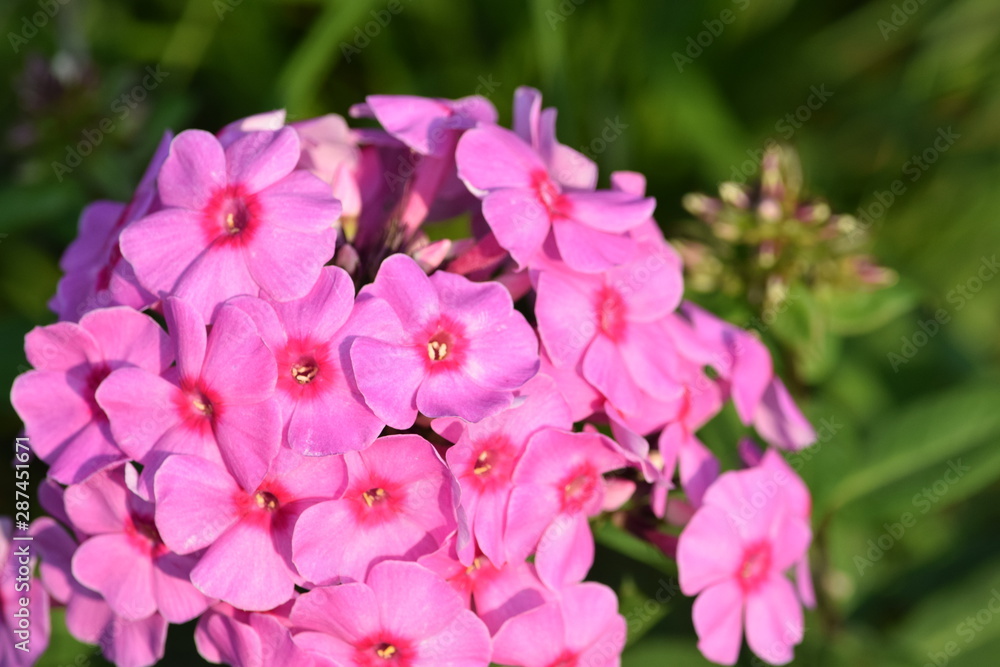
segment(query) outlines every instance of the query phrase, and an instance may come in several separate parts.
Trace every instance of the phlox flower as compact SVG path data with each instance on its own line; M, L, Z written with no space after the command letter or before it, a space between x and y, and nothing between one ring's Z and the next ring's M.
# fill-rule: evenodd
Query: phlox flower
M314 589L298 598L291 612L295 642L336 667L377 667L388 664L404 667L487 667L490 663L491 645L489 633L481 620L464 606L461 598L446 582L416 563L383 562L373 568L364 581Z
M749 646L757 655L772 664L784 664L792 659L794 645L801 641L803 630L802 605L786 572L803 557L811 539L809 526L777 481L775 471L764 467L724 473L706 492L701 506L681 533L677 550L677 557L681 590L686 596L698 595L693 608L694 626L699 638L699 648L706 658L721 664L735 664L739 653L744 627Z
M78 543L57 523L46 516L32 522L32 536L42 558L41 581L55 602L66 606L65 621L70 634L79 641L99 646L105 658L119 667L151 667L163 657L168 623L161 614L155 613L140 620L131 620L118 616L100 595L77 582L72 573L72 561Z
M531 435L542 428L550 427L568 430L572 428L568 407L558 392L555 382L547 376L538 375L518 391L518 401L514 406L476 423L469 423L455 418L443 418L432 421L432 426L437 432L455 444L447 450L446 459L461 488L461 502L474 539L469 541L461 554L463 561L470 565L476 546L494 564L503 565L506 560L503 538L505 532L507 505L513 485L512 474Z
M516 133L498 126L484 125L467 131L459 142L456 154L459 176L472 191L483 196L482 213L499 242L522 267L537 264L542 258L543 246L551 235L553 252L575 270L593 272L605 270L628 259L635 247L624 233L650 217L655 206L655 200L636 196L622 191L582 191L566 189L556 181L541 156Z
M160 207L156 186L156 178L168 153L173 134L167 130L128 204L108 201L99 201L87 206L81 214L78 235L68 247L60 260L60 267L65 273L49 306L63 320L76 321L85 313L96 308L123 305L141 309L156 301L156 297L139 285L133 269L122 256L119 243L120 232L128 225Z
M627 466L627 461L615 444L605 436L594 432L574 433L552 429L542 429L531 436L513 475L514 488L511 493L508 509L505 539L509 559L520 560L536 550L535 562L540 578L550 586L556 588L582 580L593 563L594 545L587 518L599 514L604 504L606 484L602 474Z
M626 638L626 621L617 611L618 604L614 591L596 582L571 585L560 591L559 599L513 617L504 623L494 637L494 662L519 667L558 667L580 665L591 667L618 667Z
M580 190L594 190L597 184L598 172L597 166L593 161L577 151L557 141L555 134L557 112L555 108L542 109L542 94L536 89L522 85L515 90L513 109L513 131L537 152L555 181L563 187Z
M239 297L229 302L252 316L264 341L273 353L277 366L276 398L281 410L286 441L294 450L307 455L325 455L363 448L373 442L385 425L368 407L356 385L349 355L350 344L356 335L378 335L399 321L386 303L376 300L367 300L357 304L354 316L354 286L347 273L338 267L324 267L319 279L310 292L302 299L284 302L267 301L252 297ZM332 428L330 419L333 415L348 428Z
M11 393L11 402L24 423L34 452L50 466L49 475L61 483L79 482L100 469L125 459L112 436L106 414L95 398L95 391L114 370L128 367L154 375L164 372L173 360L167 337L153 319L128 307L116 307L88 312L78 323L62 322L34 329L25 337L25 349L28 360L36 368L16 378Z
M170 623L184 623L198 616L207 608L207 599L192 586L189 577L196 558L174 554L163 544L154 524L153 506L132 492L126 485L126 475L136 476L130 464L122 464L95 474L82 483L67 488L64 497L66 511L76 529L90 536L82 541L72 557L72 572L77 581L101 595L117 616L129 620L141 620L158 612Z
M363 289L360 295L384 300L395 312L402 324L398 331L380 338L361 336L354 340L350 354L358 386L371 410L392 428L405 429L413 424L418 411L429 417L457 416L474 423L509 406L515 391L536 374L539 366L537 337L523 315L514 310L509 292L496 283L474 283L463 277L439 270L428 278L413 259L397 253L383 261L375 281Z
M281 418L278 404L273 397L277 371L273 355L263 342L251 317L240 308L230 305L220 308L209 334L199 312L186 302L171 296L165 303L168 326L176 349L177 367L166 374L138 368L123 369L110 375L98 392L97 401L108 415L111 430L122 449L132 458L145 465L155 465L167 453L183 453L223 461L245 488L256 488L280 446Z
M36 552L27 541L14 541L14 525L10 517L4 516L0 518L0 609L4 613L0 623L0 638L3 642L0 652L0 664L11 667L31 667L47 649L50 634L49 597L44 589L18 571L25 566L33 571L37 561ZM18 627L22 617L30 624L28 628ZM23 589L24 581L28 583L29 589Z
M304 512L298 522L292 542L294 562L300 574L312 583L323 584L339 581L363 581L371 567L386 559L414 560L437 549L457 527L455 504L457 499L452 476L430 443L419 436L406 434L382 437L365 450L343 454L348 481L346 490L335 499L320 503Z
M155 523L164 543L177 554L189 554L205 549L191 573L191 582L203 593L244 610L257 611L269 610L291 599L299 579L292 564L292 533L300 515L311 506L342 494L345 482L344 461L339 457L306 457L287 449L281 449L263 480L256 486L244 486L219 464L195 456L175 455L168 457L156 472L154 485L156 498Z
M660 400L674 399L680 392L680 386L656 360L664 345L663 319L674 310L680 301L682 286L679 259L666 243L636 243L637 251L632 261L601 274L586 274L553 268L540 271L536 278L537 292L536 312L540 336L547 353L557 367L574 368L614 406L625 412L636 412L645 392Z
M219 304L232 296L264 294L278 300L301 298L312 288L323 265L333 256L337 235L336 222L341 210L328 185L305 170L295 170L300 157L300 141L295 129L246 133L224 149L216 137L199 129L182 132L171 143L170 152L159 173L158 188L163 209L129 225L121 235L121 252L134 268L141 284L156 295L170 294L189 300L207 321Z
M201 616L194 633L195 643L200 654L208 661L214 663L224 663L233 667L314 667L314 658L293 642L287 617L292 603L287 603L269 613L249 612L236 609L225 603L218 603Z

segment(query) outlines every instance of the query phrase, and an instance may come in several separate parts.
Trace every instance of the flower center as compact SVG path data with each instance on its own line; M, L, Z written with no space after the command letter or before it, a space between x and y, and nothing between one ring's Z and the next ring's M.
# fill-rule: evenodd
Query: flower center
M381 488L374 488L364 492L363 491L362 497L368 507L372 507L377 502L383 501L387 496L386 492Z
M162 541L154 522L152 518L148 518L132 515L130 518L136 533L144 537L156 545L162 544Z
M482 475L490 471L493 467L492 459L494 454L491 450L485 450L477 457L473 472L477 475Z
M312 381L317 375L319 371L318 365L314 359L310 358L306 358L300 360L291 367L291 375L299 385L303 385Z
M598 481L592 472L584 470L571 475L564 486L563 495L563 505L566 510L572 512L580 512L591 501L598 487Z
M770 546L766 541L751 546L745 550L743 560L739 572L740 578L744 588L748 590L755 588L764 580L770 570L771 556Z
M239 234L249 226L251 216L246 203L241 197L233 197L223 204L224 223L226 232L231 236Z
M203 395L199 393L195 393L191 398L191 404L197 412L206 417L211 417L214 411L211 402Z
M567 203L560 191L559 187L554 183L546 172L540 170L532 174L532 178L535 190L538 197L550 214L557 216L564 216L566 213Z
M613 340L619 340L623 336L625 328L625 303L620 293L612 288L605 285L598 294L595 305L600 329L604 334Z
M279 503L277 497L272 493L265 491L258 491L254 497L255 502L258 507L269 512L274 512L278 507Z
M427 345L428 358L433 362L437 362L445 360L453 349L455 340L453 335L446 331L441 330L437 332L429 341Z
M470 575L481 568L482 564L482 558L477 556L474 559L471 565L466 568L466 575Z
M395 646L389 643L383 642L377 646L375 651L377 656L386 660L393 659L397 652L397 650Z

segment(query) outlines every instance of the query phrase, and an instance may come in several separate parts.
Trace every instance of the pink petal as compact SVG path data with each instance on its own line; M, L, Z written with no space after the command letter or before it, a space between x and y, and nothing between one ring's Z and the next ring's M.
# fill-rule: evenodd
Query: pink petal
M208 606L208 600L191 584L190 573L194 562L194 558L168 553L156 558L152 572L153 590L159 612L171 623L185 623L196 618L204 612Z
M154 485L157 503L155 520L157 528L165 544L175 553L187 554L207 547L241 518L243 510L238 501L242 496L240 488L224 468L216 464L197 457L182 455L173 455L165 461L156 474ZM192 484L191 480L198 480L198 484Z
M506 408L511 404L513 397L512 392L482 387L464 374L450 370L428 374L417 391L416 404L420 412L431 418L451 416L457 416L471 422L477 422Z
M275 549L268 525L257 520L248 518L235 524L215 541L191 572L192 583L205 595L220 599L241 609L253 611L267 611L287 601L295 594L292 575L281 556ZM241 567L247 562L253 562L253 568Z
M720 664L733 665L738 658L742 641L743 596L738 584L733 581L726 581L706 589L694 602L692 614L695 628L699 638L698 648L707 659Z
M565 626L558 601L546 604L511 618L503 624L494 636L493 644L494 648L492 660L497 663L512 665L525 665L536 666L556 664L565 647Z
M440 313L440 305L438 293L432 282L413 259L403 254L396 254L387 258L382 262L374 282L364 291L387 301L396 312L405 331L412 334L420 331L434 322Z
M390 634L403 637L424 638L430 637L446 629L449 621L464 610L464 601L448 584L424 567L414 563L388 561L379 564L372 568L366 580L374 593L379 611L382 629Z
M182 396L179 387L158 376L138 368L123 368L113 372L103 381L96 394L96 400L108 416L111 431L117 443L129 457L141 461L167 432L181 423L181 416L173 407Z
M706 506L701 508L682 531L678 544L677 557L680 585L685 595L694 595L710 586L733 577L742 562L743 545L725 513L715 508Z
M275 303L274 308L284 326L290 339L312 340L329 340L348 319L354 302L354 285L348 273L339 267L329 266L323 268L319 278L309 293L301 300L293 302Z
M570 220L555 220L551 226L561 259L569 266L578 271L592 273L604 271L627 262L633 258L636 252L636 243L626 235L605 232L582 225Z
M169 154L160 170L157 181L160 198L165 207L180 207L190 209L201 209L206 205L215 191L226 185L226 158L222 148L217 139L210 133L200 130L186 130L178 135L171 143Z
M639 199L623 191L599 191L595 192L572 192L565 195L572 205L570 217L581 224L601 231L617 233L626 231L642 223L651 217L655 208L655 199L648 197Z
M799 410L780 378L774 378L767 387L761 401L753 415L753 423L755 428L762 437L774 446L795 451L803 449L816 442L816 432Z
M211 320L222 302L234 296L241 295L257 296L260 291L258 284L247 265L247 261L242 248L237 245L217 241L196 259L191 264L179 278L173 290L175 296L185 300L195 308L206 322Z
M607 660L610 655L618 656L624 647L626 635L624 619L618 613L618 599L610 588L601 584L588 582L581 584L570 586L562 591L562 603L567 647L582 652L580 661L585 664L592 664L584 659L587 648L598 649L593 651L595 659L600 656ZM609 664L594 662L593 664Z
M233 184L240 184L251 194L258 192L289 174L299 161L300 145L298 134L288 126L276 131L263 131L251 132L236 140L225 149L225 156L227 164L228 181Z
M748 645L753 652L771 664L785 664L793 659L793 647L803 639L804 623L801 605L790 582L784 576L776 576L762 584L761 588L748 595L746 602L746 632Z
M527 265L540 250L552 225L550 215L532 190L511 188L493 191L484 198L482 211L499 244L511 254L521 267Z
M255 323L247 313L234 306L223 306L219 311L208 339L202 377L207 388L220 397L224 403L257 403L271 398L277 379L277 371L274 357L259 335Z
M594 562L594 541L586 516L581 513L571 515L562 514L547 528L540 541L536 554L535 562L539 576L550 588L560 589L583 580Z
M68 486L64 494L65 511L75 527L84 533L91 535L122 532L126 524L128 513L128 490L125 485L124 466L119 466L114 469L95 474L82 483Z
M181 276L205 251L207 246L200 213L183 209L167 209L155 213L131 224L122 232L120 240L121 252L130 265L134 267L139 282L153 294L159 296L173 290Z
M537 171L545 172L545 167L538 155L515 132L496 126L482 126L466 132L459 142L456 153L459 177L475 190L484 191L502 188L527 188L532 186L532 174Z
M142 554L129 536L120 533L91 537L80 545L73 558L73 574L80 583L100 593L118 616L128 620L140 620L153 614L157 607L153 592L152 565L148 555Z
M304 297L316 282L324 264L333 257L336 244L336 231L332 225L337 216L332 211L325 217L330 220L329 228L319 232L294 229L289 225L281 225L275 220L269 220L258 228L253 238L244 249L245 260L251 275L267 295L278 301L286 301Z
M347 642L361 640L380 630L378 599L370 587L361 583L349 583L336 586L316 588L298 598L293 606L290 619L294 626L309 631L314 631L332 635Z
M640 391L633 380L621 371L625 364L619 350L612 341L605 336L599 334L593 340L584 357L583 364L583 374L587 381L604 394L612 404L624 412L634 411L640 400Z
M80 319L80 326L91 334L99 343L105 359L109 361L112 369L124 364L134 365L154 373L161 373L173 363L173 354L169 340L166 334L153 319L130 308L116 307L89 312Z
M170 297L164 301L164 312L167 325L175 344L178 371L182 382L193 384L200 378L207 344L207 335L206 322L198 310L189 303L175 297Z
M66 371L82 365L99 362L103 358L98 343L89 332L75 324L64 322L60 322L49 326L33 328L25 337L25 353L30 364L40 371Z
M235 479L246 489L255 489L263 479L281 446L281 418L277 403L273 399L259 403L247 405L227 405L215 418L215 432L222 458Z
M417 413L416 396L417 390L425 375L426 369L421 350L399 346L378 340L362 337L354 340L349 351L357 384L369 408L384 422L393 428L405 429L413 424Z
M584 352L597 332L595 298L601 283L598 278L553 271L544 271L538 278L537 287L536 316L538 320L539 332L546 351L556 366L574 366L582 359Z

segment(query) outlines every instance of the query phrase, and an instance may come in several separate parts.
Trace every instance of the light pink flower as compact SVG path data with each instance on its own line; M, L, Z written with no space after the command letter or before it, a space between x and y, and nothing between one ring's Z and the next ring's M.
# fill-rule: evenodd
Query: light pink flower
M312 583L323 584L339 581L363 581L367 573L375 564L388 559L414 560L437 549L447 536L457 529L454 479L429 442L418 436L406 434L382 437L365 450L343 454L347 469L348 485L342 496L306 510L298 522L292 542L294 562L300 574Z
M156 613L137 621L119 617L99 594L83 586L73 578L71 564L77 545L76 541L52 519L45 517L33 521L32 533L42 559L41 575L43 584L54 600L66 606L65 621L70 634L78 640L90 644L97 644L105 658L119 667L149 667L163 658L168 624L161 614Z
M522 314L514 310L509 293L496 283L474 283L463 277L440 270L428 278L412 259L404 255L392 255L383 262L375 281L360 293L386 301L398 316L402 327L392 336L379 339L361 336L353 342L350 353L357 383L369 407L388 425L404 430L413 424L418 411L430 417L458 416L474 423L509 406L513 398L513 392L535 375L539 366L536 336Z
M515 89L513 111L513 130L538 153L556 182L563 187L580 190L594 190L597 183L598 171L597 166L593 161L577 151L556 141L555 130L557 112L555 108L542 109L542 94L536 89L524 86Z
M564 665L585 665L589 667L618 667L626 638L626 621L617 611L617 600L613 592L604 585L593 583L584 583L567 587L560 592L560 599L513 617L504 624L495 635L493 660L498 663L520 667L560 667Z
M772 664L784 664L792 659L794 645L801 641L803 630L802 608L786 572L803 557L811 538L809 527L774 477L774 471L763 468L724 473L706 492L703 504L681 533L677 554L681 590L686 595L698 595L693 608L694 625L699 637L699 649L710 660L723 664L735 664L739 654L744 624L749 647L760 657Z
M223 466L194 456L176 455L168 457L156 473L154 486L156 499L155 522L164 543L175 553L188 554L206 549L191 573L191 582L206 595L229 603L243 610L260 611L269 610L291 599L299 579L292 564L292 532L301 514L311 506L342 494L345 482L344 461L339 457L307 457L282 448L259 486L242 486Z
M288 603L269 613L247 612L236 609L225 603L218 603L201 616L194 633L195 643L201 656L213 663L223 663L237 667L313 667L315 661L308 653L293 642L287 617L292 603Z
M477 546L494 564L502 565L507 561L503 541L506 526L506 513L511 490L513 472L532 434L545 427L570 430L573 426L568 409L551 377L539 375L532 379L519 391L517 405L474 424L451 418L438 419L431 423L435 431L456 444L447 450L446 459L461 488L461 502L474 539L468 542L461 554L463 562L470 565Z
M237 139L225 149L211 133L192 129L179 134L173 141L157 181L164 209L129 225L121 237L122 253L135 269L142 285L158 296L175 295L190 301L206 320L210 320L217 306L231 296L264 294L280 301L303 297L313 285L323 265L333 256L337 234L336 223L341 206L331 195L329 186L305 170L295 170L300 157L300 142L296 131L287 127L280 130L252 132Z
M605 488L604 473L625 467L628 463L615 444L605 436L594 432L574 433L547 428L532 435L513 475L514 488L511 493L508 509L505 540L510 560L522 560L537 548L535 564L542 580L555 589L582 580L593 563L594 545L587 518L599 514L604 502Z
M173 134L167 130L128 205L107 201L98 201L85 208L80 218L78 236L68 247L60 261L60 267L65 273L58 285L56 294L48 305L62 320L77 321L85 313L97 308L124 305L141 309L156 301L156 297L139 285L133 269L122 256L119 244L120 233L130 223L159 208L160 204L155 185L159 171L168 153Z
M444 581L416 563L386 562L373 567L364 583L352 583L314 589L297 599L290 616L296 630L294 637L296 643L339 667L376 667L385 663L405 667L485 667L490 664L491 644L489 634L481 620L464 606L460 596Z
M576 270L592 272L601 271L627 260L634 250L633 244L624 233L650 217L655 206L654 200L619 191L576 191L563 188L554 178L542 157L514 132L497 126L485 125L467 131L459 142L456 154L459 176L472 191L484 197L482 212L498 241L522 267L535 264L543 258L543 246L550 237L554 254Z
M387 304L372 298L358 303L355 311L353 283L345 271L336 267L325 267L313 289L302 299L286 302L269 302L251 297L238 297L228 302L243 309L252 316L264 341L274 354L277 365L276 399L281 409L286 441L294 450L307 455L325 455L364 448L373 442L385 425L367 406L355 382L349 354L350 343L356 335L377 335L394 326L398 328L398 320ZM332 415L345 427L331 426Z
M37 550L29 540L14 540L14 524L10 517L2 516L0 520L0 609L4 613L0 623L0 639L4 643L0 650L0 664L11 667L31 667L47 649L50 634L49 597L40 584L33 581L33 571L37 561ZM26 537L20 530L17 536Z
M129 620L142 620L158 612L170 623L183 623L191 620L207 609L207 600L191 584L189 574L197 559L171 553L162 542L154 524L153 506L133 493L126 485L126 475L136 474L129 464L123 464L94 474L83 483L66 488L64 499L67 514L76 528L90 537L82 541L73 556L72 571L77 581L101 595L117 616Z
M154 465L167 453L185 453L216 460L220 458L246 488L257 487L280 446L281 420L279 406L273 397L277 371L273 355L263 342L251 317L238 307L231 305L220 308L209 333L199 313L188 303L172 297L166 301L166 316L177 355L177 367L165 374L138 368L123 369L109 376L98 392L97 401L108 415L111 430L122 449L132 458L144 464Z
M117 369L131 368L139 372L153 374L163 373L173 361L167 337L153 319L129 308L117 307L89 312L82 317L79 324L63 322L44 327L37 327L26 336L25 349L29 362L36 368L16 378L11 393L12 404L24 423L34 452L50 465L49 475L63 483L74 483L124 458L112 437L107 416L95 398L95 392L106 378Z

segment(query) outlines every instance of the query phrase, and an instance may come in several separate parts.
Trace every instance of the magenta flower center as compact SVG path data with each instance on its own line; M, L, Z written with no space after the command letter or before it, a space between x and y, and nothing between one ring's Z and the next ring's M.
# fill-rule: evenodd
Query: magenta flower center
M496 454L491 450L483 450L477 458L473 470L476 475L482 475L489 472L493 467L492 459Z
M206 418L211 418L214 412L214 410L211 402L205 395L200 392L193 392L191 399L191 404L195 411Z
M571 653L565 652L547 667L577 667L578 663L578 656Z
M279 506L279 501L275 495L267 491L259 490L254 496L254 500L257 507L268 512L273 512L277 510Z
M92 419L98 421L107 421L107 416L97 403L95 395L97 389L103 381L111 373L110 369L104 364L92 367L85 381L85 399L91 415Z
M619 291L605 285L598 294L595 305L600 329L606 336L614 341L618 341L623 337L626 325L625 314L625 302Z
M408 643L381 636L375 636L356 645L355 663L361 667L378 667L389 664L399 667L409 667L412 663Z
M598 478L591 469L578 470L569 476L563 488L563 507L566 512L580 512L592 501L598 490Z
M542 171L537 171L532 174L532 180L536 194L541 202L552 216L557 217L568 217L568 203L561 193L559 187L551 180L546 172Z
M291 375L299 385L303 385L312 381L317 375L319 371L319 367L315 359L311 357L304 357L291 366Z
M751 590L757 587L766 577L770 569L771 561L771 552L770 545L766 542L761 542L745 549L742 563L739 572L741 582L745 590Z
M215 192L204 211L204 226L209 243L220 237L231 240L248 239L255 229L259 218L259 205L255 196L245 192L241 186L229 186Z

